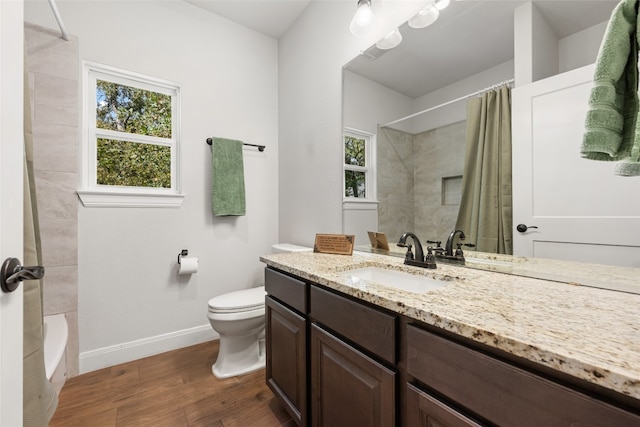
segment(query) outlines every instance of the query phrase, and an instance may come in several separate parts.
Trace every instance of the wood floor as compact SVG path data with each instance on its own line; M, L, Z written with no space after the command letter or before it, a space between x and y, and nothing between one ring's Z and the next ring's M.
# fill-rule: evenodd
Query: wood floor
M265 384L265 370L260 370L254 373L222 380L215 378L211 372L211 366L217 355L218 341L212 341L81 375L67 380L60 394L58 408L49 427L73 427L80 426L103 427L114 426L193 427L278 426L295 427L293 421Z

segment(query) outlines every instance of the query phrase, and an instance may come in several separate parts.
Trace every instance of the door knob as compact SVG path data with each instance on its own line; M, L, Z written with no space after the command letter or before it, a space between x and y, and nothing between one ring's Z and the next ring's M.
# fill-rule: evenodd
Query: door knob
M34 280L41 279L44 275L45 269L41 266L22 266L20 260L16 258L7 258L2 265L0 269L0 288L6 293L15 291L22 280Z
M520 233L526 232L529 228L536 229L539 227L535 226L528 226L524 224L518 224L516 228L518 232L522 232Z

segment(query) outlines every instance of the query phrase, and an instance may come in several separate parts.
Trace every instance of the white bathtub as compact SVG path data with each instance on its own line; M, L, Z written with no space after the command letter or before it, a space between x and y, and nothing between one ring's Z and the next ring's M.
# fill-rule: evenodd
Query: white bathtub
M66 379L66 350L68 335L68 325L64 314L44 316L44 349L45 369L47 378L53 385L55 392L59 393Z

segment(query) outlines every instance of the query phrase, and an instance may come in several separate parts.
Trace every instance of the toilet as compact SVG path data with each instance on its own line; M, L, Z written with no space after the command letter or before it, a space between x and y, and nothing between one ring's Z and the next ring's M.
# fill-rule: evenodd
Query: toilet
M212 367L213 374L218 378L227 378L248 373L263 368L265 364L264 330L265 326L265 290L264 286L236 291L214 297L208 301L208 318L212 327L220 336L218 356ZM272 253L303 252L309 251L313 249L291 244L284 243L272 245Z

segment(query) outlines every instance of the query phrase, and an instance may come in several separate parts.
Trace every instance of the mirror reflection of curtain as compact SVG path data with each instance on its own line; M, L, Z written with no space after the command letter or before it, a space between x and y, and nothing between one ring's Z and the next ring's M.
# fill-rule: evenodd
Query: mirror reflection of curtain
M22 283L24 299L23 322L23 426L47 426L56 409L58 400L52 385L46 378L44 359L43 293L41 280L27 280ZM33 162L33 142L31 124L31 117L30 95L26 71L27 67L25 61L24 98L24 147L25 153L24 176L24 243L23 266L42 265L42 261Z
M467 142L462 187L462 195L456 228L463 230L466 235L465 243L474 243L476 251L504 254L512 254L512 181L511 152L511 90L507 85L499 88L489 90L469 100L467 106Z

